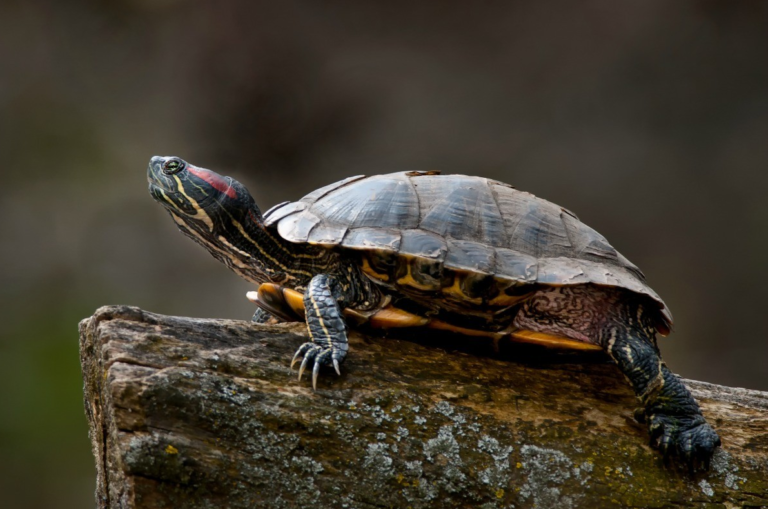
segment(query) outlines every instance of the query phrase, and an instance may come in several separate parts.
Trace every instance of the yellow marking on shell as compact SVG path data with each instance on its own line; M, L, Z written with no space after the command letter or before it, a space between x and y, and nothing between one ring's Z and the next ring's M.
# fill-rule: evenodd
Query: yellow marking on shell
M400 309L392 307L388 307L377 312L369 317L369 323L371 327L378 328L420 327L428 324L430 320L428 318L410 313Z
M510 333L514 341L541 345L548 347L591 351L602 350L602 348L596 344L588 343L560 336L552 335L540 332L525 330L518 330Z
M375 279L386 282L389 281L389 275L376 272L371 266L366 256L363 256L362 261L362 271L366 274Z
M213 223L210 218L205 212L199 205L196 200L192 199L185 191L184 187L180 179L177 175L173 176L176 181L178 190L194 207L196 212L194 217L201 219L208 227L209 231L213 231L214 227Z
M467 302L478 305L482 304L482 299L479 297L475 298L471 298L462 290L460 284L462 279L457 275L455 275L452 285L448 287L444 287L442 290L443 293L456 297L459 300Z
M405 275L397 279L397 284L404 286L408 286L417 289L427 291L433 291L436 289L432 286L425 285L420 283L414 279L411 273L412 267L409 262L407 266L407 271Z
M488 301L488 305L494 307L506 307L511 306L517 304L529 296L526 294L513 296L507 295L502 292L492 299Z

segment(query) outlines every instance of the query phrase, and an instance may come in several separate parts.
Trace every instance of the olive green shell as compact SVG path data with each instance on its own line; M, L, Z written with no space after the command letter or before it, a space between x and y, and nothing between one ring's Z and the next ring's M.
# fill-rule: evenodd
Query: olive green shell
M424 291L446 291L461 274L461 296L471 299L473 291L486 302L511 303L503 299L493 302L493 291L519 296L525 287L576 285L589 283L622 288L648 297L659 306L659 330L671 327L672 318L663 301L646 283L643 273L610 245L603 236L583 223L571 211L497 181L464 175L440 175L433 172L403 172L384 175L351 177L314 191L297 202L288 202L275 206L264 215L265 225L275 227L282 238L295 243L307 243L362 253L366 271L381 283ZM402 266L408 267L405 281Z

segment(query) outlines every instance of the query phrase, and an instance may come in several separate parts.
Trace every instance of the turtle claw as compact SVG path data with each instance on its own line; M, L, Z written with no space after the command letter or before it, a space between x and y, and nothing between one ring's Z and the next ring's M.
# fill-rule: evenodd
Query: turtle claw
M305 356L299 368L298 376L298 380L301 381L302 376L305 369L307 365L309 360L309 356Z
M304 343L295 353L293 357L291 362L290 369L293 369L294 365L298 361L299 357L304 355L308 350L315 345L312 343Z
M299 368L298 377L300 381L304 372L311 367L313 389L317 389L317 381L319 376L320 368L325 365L333 365L336 372L340 375L339 359L337 357L337 353L334 349L321 347L313 343L304 343L296 352L291 363L291 369L302 355L303 358Z
M659 449L663 456L665 463L669 463L676 459L687 465L688 469L692 475L698 470L705 471L709 469L711 458L715 450L721 443L719 436L704 419L700 414L680 416L661 414L648 415L651 446Z
M293 357L290 365L290 369L294 369L293 368L295 364L298 360L300 353L298 350Z
M317 381L321 365L320 362L315 362L312 375L312 380L313 390L317 390Z

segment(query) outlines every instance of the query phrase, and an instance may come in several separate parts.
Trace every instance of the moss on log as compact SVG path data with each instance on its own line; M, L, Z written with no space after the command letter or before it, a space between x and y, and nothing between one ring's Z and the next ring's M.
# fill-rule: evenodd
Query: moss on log
M103 307L79 325L86 409L98 472L97 497L98 507L130 508L293 507L485 507L768 507L768 393L686 381L724 441L708 473L690 474L665 465L658 453L649 448L646 428L632 419L635 397L617 369L600 354L577 358L556 356L505 346L498 355L482 349L472 340L430 336L427 344L352 334L350 354L340 377L324 371L315 393L307 379L299 383L288 365L294 351L306 338L302 324L259 325L241 321L196 319L164 316L125 306ZM463 344L479 351L454 351Z

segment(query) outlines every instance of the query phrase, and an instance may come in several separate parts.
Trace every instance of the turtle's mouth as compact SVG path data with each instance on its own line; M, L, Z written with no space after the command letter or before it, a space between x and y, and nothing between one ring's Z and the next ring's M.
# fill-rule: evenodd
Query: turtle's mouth
M162 167L162 160L154 156L147 167L147 180L149 184L150 192L154 197L157 189L167 193L172 193L176 192L171 178L163 174Z
M154 160L148 165L147 174L147 179L149 187L149 193L154 199L164 205L168 205L168 199L175 195L179 194L176 183L170 177L163 175L162 171L159 165Z

